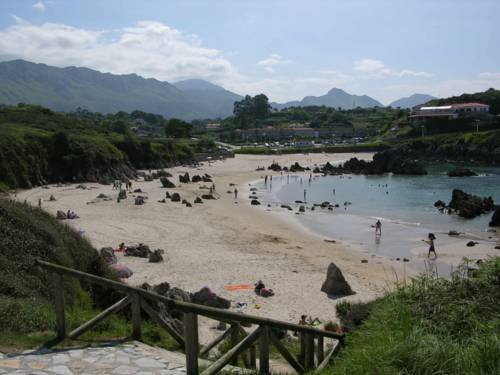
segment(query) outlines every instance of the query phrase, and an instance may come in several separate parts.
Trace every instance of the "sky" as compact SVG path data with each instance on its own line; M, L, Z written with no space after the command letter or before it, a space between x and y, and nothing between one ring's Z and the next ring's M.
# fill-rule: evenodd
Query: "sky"
M387 105L395 99L417 93L422 93L442 97L500 87L500 34L498 27L500 0L244 0L0 0L0 62L19 58L55 66L81 66L116 74L135 73L144 77L172 82L192 78L207 79L241 95L265 93L272 101L282 102L300 99L308 95L322 95L335 86L357 95L367 94Z

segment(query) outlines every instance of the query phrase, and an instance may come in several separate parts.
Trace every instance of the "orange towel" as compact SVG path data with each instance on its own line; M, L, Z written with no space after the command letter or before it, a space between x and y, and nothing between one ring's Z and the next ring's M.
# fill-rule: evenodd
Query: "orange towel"
M233 291L248 290L252 290L253 288L253 286L249 284L238 284L234 285L227 285L223 288L229 291Z

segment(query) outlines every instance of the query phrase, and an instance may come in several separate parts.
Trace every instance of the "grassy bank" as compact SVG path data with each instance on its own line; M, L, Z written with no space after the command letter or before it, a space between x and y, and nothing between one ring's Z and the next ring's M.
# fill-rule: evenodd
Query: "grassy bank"
M482 264L472 277L467 277L465 269L457 273L451 281L430 277L423 277L374 303L368 307L369 317L347 335L346 346L335 360L331 369L324 370L322 374L500 374L500 258L496 257ZM351 312L353 305L341 308L340 316L344 323L352 327L356 325L356 317L367 310L358 306Z
M47 213L37 208L0 198L0 351L8 351L36 346L54 338L54 330L55 320L52 293L54 286L51 274L35 266L34 262L37 258L104 277L112 278L95 250L88 242L72 229L62 224ZM71 278L64 278L66 313L68 329L74 329L97 314L101 309L108 306L121 297L99 287L85 284ZM96 341L128 337L131 333L131 324L126 314L112 316L81 337L79 341ZM147 321L143 325L143 341L168 348L175 347L173 340L155 325Z

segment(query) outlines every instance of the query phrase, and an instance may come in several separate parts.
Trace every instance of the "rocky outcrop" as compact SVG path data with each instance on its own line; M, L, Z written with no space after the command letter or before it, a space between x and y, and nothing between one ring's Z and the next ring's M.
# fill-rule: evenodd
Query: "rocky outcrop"
M252 199L250 203L252 204L250 205L260 205L261 203L256 199Z
M149 254L149 259L147 260L151 263L156 263L163 262L164 259L163 258L164 250L160 249L157 249L155 250Z
M277 163L276 162L272 163L269 167L268 165L268 170L271 170L277 172L282 171L282 167Z
M174 183L170 181L167 177L162 176L160 179L160 181L162 185L162 187L167 188L174 188L176 187Z
M346 296L355 294L352 290L350 286L345 279L341 271L334 263L330 263L328 267L326 279L322 285L321 291L329 295L336 296L334 297Z
M447 173L448 176L451 177L462 177L477 176L477 173L469 169L463 168L455 168Z
M181 197L179 193L173 193L170 198L172 202L179 202L181 201Z
M151 253L150 247L146 245L141 243L142 244L134 245L129 245L125 250L125 256L132 256L144 258L148 258Z
M472 218L477 216L491 211L495 208L493 200L491 197L483 198L474 195L468 194L458 189L454 189L452 193L452 199L449 204L448 207L458 213L459 216L466 218Z
M203 202L203 201L200 197L196 197L194 201L195 204L202 204Z
M190 183L190 177L188 172L184 172L186 173L183 175L179 175L179 182L182 183Z
M206 200L214 200L216 199L214 195L212 194L202 194L202 198Z
M310 168L301 166L298 162L295 162L294 164L290 166L289 171L292 172L302 172L308 170L310 170Z
M100 256L104 263L108 265L115 264L117 263L117 259L115 254L113 248L109 247L104 247L100 249Z
M135 205L143 205L145 202L145 197L141 196L137 196L136 198L135 196L135 202L134 200Z
M56 218L59 220L62 220L67 219L67 214L60 210L58 210L56 214Z
M500 227L500 207L497 207L494 213L490 222L489 221L489 226L494 227Z
M194 303L207 306L225 309L228 309L230 306L230 301L218 296L207 287L204 287L197 292L191 295L191 302Z

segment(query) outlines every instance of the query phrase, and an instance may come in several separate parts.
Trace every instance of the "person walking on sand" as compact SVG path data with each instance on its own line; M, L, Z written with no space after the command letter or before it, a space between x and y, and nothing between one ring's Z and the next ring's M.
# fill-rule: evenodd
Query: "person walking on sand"
M266 174L264 180L264 181L267 186L267 184L268 177Z
M305 190L304 188L304 203L307 202L306 198L307 192L306 188Z
M237 199L238 193L238 191L236 187L234 190L234 198Z
M376 235L380 235L382 234L381 227L382 225L380 220L376 220L378 221L375 224L375 233Z
M42 204L42 200L40 197L38 200L38 207L41 208Z
M428 239L426 240L422 240L422 241L427 243L428 245L429 243L428 258L430 258L431 251L434 255L434 259L438 258L435 250L435 246L434 242L436 238L434 234L433 233L429 233L428 235Z

